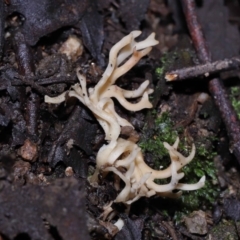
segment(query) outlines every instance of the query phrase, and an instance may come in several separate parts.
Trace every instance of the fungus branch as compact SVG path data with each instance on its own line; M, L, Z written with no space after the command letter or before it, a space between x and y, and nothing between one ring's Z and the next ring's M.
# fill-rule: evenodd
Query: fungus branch
M139 60L150 52L152 47L158 43L155 39L155 34L153 33L146 39L138 43L134 39L140 35L141 31L133 31L112 47L109 56L109 63L102 77L96 86L87 90L86 82L86 77L81 73L81 69L77 69L77 75L80 82L75 85L68 91L55 98L45 97L45 102L56 104L65 101L66 97L76 97L86 106L91 110L102 127L106 136L107 144L103 145L97 154L96 161L96 170L93 176L91 177L90 182L98 181L98 176L100 171L107 173L112 172L118 176L126 185L121 191L114 202L122 202L129 205L143 196L150 197L154 195L178 197L182 192L173 193L172 190L195 190L204 186L205 176L200 179L198 183L194 184L178 183L184 176L180 169L192 160L195 154L195 145L192 146L192 150L189 156L185 157L177 151L179 139L171 147L168 143L164 143L164 147L168 150L171 159L171 163L169 167L163 170L155 170L149 167L144 161L142 152L138 145L131 141L119 138L121 127L128 126L133 127L129 122L118 115L115 110L112 98L116 98L123 107L130 111L138 111L146 108L150 108L153 106L149 101L148 97L153 91L149 86L149 81L147 80L140 85L138 89L131 91L123 89L115 85L116 80L132 68ZM169 183L164 185L155 184L155 179L164 179L172 177ZM142 98L136 103L132 103L127 100L131 98ZM111 205L105 209L105 218L111 211Z

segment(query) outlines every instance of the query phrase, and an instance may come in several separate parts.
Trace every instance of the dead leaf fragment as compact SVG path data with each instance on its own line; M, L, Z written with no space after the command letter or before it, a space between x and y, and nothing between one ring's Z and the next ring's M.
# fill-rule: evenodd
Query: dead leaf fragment
M34 143L28 139L26 139L23 146L20 149L20 156L24 159L28 161L34 161L36 160L38 151L37 150L37 144Z
M187 228L190 233L196 234L203 235L207 234L208 231L207 226L207 221L205 212L204 212L200 210L199 211L195 211L189 215L190 216L184 218L184 221Z

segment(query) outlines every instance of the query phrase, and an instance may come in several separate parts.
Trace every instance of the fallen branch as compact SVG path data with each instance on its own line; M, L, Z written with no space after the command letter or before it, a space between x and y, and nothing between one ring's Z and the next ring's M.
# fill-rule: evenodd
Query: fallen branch
M219 109L220 113L227 130L230 141L230 150L236 157L240 164L240 124L236 114L227 96L227 94L221 80L217 78L213 78L209 83L209 90L217 108ZM210 53L207 48L206 44L201 27L198 21L195 9L195 0L181 0L182 4L184 13L191 37L199 59L202 63L206 63L211 62Z
M210 63L202 64L190 67L174 70L165 74L165 79L168 81L175 81L188 79L192 78L203 77L207 77L210 75L221 72L230 70L237 69L240 67L240 58L238 57L232 57L234 58L221 60Z

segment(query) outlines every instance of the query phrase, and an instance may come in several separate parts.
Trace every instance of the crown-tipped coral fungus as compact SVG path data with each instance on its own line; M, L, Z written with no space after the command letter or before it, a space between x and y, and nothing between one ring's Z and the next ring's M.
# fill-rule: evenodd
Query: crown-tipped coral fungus
M112 98L116 98L119 103L126 109L130 111L138 111L143 109L152 107L148 97L153 91L149 86L149 81L147 80L141 84L137 90L125 90L115 85L116 80L132 68L141 58L149 53L154 45L158 43L155 39L155 34L153 33L143 41L137 42L134 40L142 33L139 31L133 31L113 46L110 52L108 65L102 77L94 88L87 89L87 84L86 77L82 74L81 69L77 69L77 74L79 82L58 97L52 98L45 96L46 103L59 103L64 101L66 97L76 97L87 107L91 110L103 129L105 133L106 144L102 146L97 154L96 161L96 170L94 174L90 179L90 182L98 181L98 176L100 172L112 172L120 178L125 184L124 188L120 192L114 201L130 204L142 197L150 197L154 195L167 196L179 196L180 191L173 193L172 190L195 190L204 187L205 175L195 184L178 183L185 176L181 169L192 160L195 154L195 145L192 146L192 150L189 156L185 157L177 151L179 140L177 137L176 142L171 146L167 143L163 143L170 155L171 163L168 168L161 170L155 170L149 167L144 161L141 149L136 143L119 137L121 129L121 127L127 126L134 127L127 120L118 115L115 110ZM157 179L165 179L166 177L171 179L168 184L160 185L154 182ZM105 210L105 218L111 211L110 204ZM126 99L139 98L139 101L132 103Z

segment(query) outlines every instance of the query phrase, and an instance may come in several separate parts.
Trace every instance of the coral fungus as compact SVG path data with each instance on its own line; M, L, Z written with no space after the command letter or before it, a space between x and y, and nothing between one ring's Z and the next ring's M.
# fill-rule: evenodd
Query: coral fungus
M177 151L179 139L171 146L167 143L163 143L169 154L172 162L168 168L161 170L155 170L149 167L144 161L141 149L136 143L119 137L121 129L121 127L128 126L133 127L127 120L119 116L115 110L112 98L116 98L121 105L126 109L130 111L138 111L143 109L152 107L147 96L154 91L148 87L149 81L147 80L140 85L138 89L133 91L125 90L115 85L116 80L132 68L140 59L151 51L151 47L157 44L154 33L144 40L136 43L135 38L142 33L139 31L133 31L112 47L109 56L109 63L102 77L94 88L87 89L86 77L82 74L80 69L77 69L77 75L80 83L76 84L68 91L55 98L45 97L45 101L49 103L59 103L64 101L66 96L78 98L83 104L91 110L102 127L105 133L106 144L101 147L96 158L96 170L93 176L91 177L90 182L98 181L98 174L101 172L112 172L120 178L125 184L124 188L120 192L114 202L122 202L126 204L130 204L143 196L148 197L155 195L168 196L179 196L181 192L172 193L172 190L195 190L203 187L205 180L205 175L195 184L189 184L179 183L179 180L183 178L184 174L180 169L192 160L195 154L195 145L192 146L192 150L189 156L185 157ZM160 185L154 182L157 179L164 179L170 178L169 184ZM127 100L131 98L141 98L138 102L132 103ZM110 205L106 211L105 217L110 211Z

